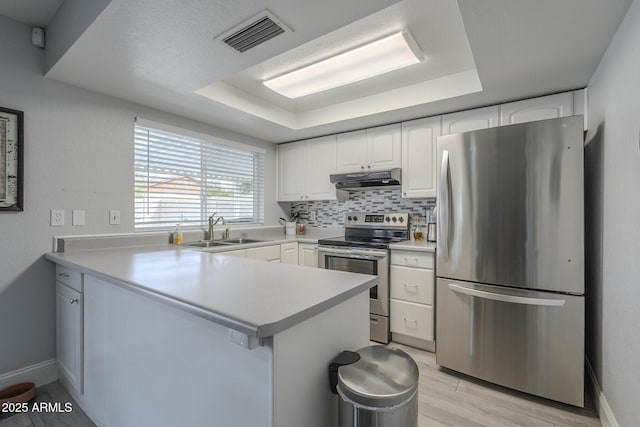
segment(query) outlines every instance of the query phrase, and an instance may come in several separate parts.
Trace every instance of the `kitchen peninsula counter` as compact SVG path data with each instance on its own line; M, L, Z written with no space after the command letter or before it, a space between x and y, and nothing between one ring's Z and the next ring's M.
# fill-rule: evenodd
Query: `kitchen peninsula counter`
M196 425L285 427L294 426L324 427L337 424L337 399L330 391L327 376L328 363L343 350L356 350L369 344L369 288L377 283L377 277L241 258L161 244L155 245L49 253L45 257L58 265L56 287L59 380L96 425L111 427ZM81 289L72 296L66 294L64 281L76 277Z
M50 253L45 255L47 259L58 264L92 275L139 294L145 295L246 334L260 338L274 335L357 294L365 291L376 284L377 277L329 270L301 268L293 265L270 263L209 253L168 245L145 247L130 247L63 253Z

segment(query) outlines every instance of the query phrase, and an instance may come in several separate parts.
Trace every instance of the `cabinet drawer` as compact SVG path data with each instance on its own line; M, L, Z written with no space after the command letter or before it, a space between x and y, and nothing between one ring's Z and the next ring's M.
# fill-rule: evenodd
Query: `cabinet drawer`
M246 255L246 250L242 249L238 250L234 250L230 251L218 252L217 254L229 256L241 257L245 257Z
M434 337L433 306L425 305L391 299L390 304L390 331L394 333L398 333L428 341L433 341Z
M79 292L83 292L82 285L82 274L78 271L67 268L56 263L56 280L66 285Z
M421 252L401 250L391 250L391 264L396 265L412 267L434 269L434 254L431 252Z
M412 268L392 265L390 269L391 273L391 298L424 304L433 305L434 296L434 274L433 270L427 269Z
M267 261L276 260L280 260L280 245L276 245L274 246L270 246L246 249L246 256L247 258L263 260Z

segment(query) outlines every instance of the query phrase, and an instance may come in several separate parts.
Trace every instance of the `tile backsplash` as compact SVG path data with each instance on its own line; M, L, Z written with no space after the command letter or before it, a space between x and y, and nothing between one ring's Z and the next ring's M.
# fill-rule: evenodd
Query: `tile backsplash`
M298 213L300 221L309 225L323 228L340 226L344 226L344 213L351 211L370 211L374 213L380 213L388 211L408 212L410 217L419 216L425 221L425 209L435 206L436 198L414 199L402 199L400 189L382 189L376 190L350 191L348 201L323 201L291 202L291 215ZM316 220L311 222L310 215L312 211L316 211Z

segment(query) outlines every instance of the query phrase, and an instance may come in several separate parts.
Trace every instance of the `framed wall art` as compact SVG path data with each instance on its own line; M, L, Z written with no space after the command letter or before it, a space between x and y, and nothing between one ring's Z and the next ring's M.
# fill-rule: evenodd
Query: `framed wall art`
M0 107L0 212L11 211L23 211L23 128L24 124L23 120L24 112Z

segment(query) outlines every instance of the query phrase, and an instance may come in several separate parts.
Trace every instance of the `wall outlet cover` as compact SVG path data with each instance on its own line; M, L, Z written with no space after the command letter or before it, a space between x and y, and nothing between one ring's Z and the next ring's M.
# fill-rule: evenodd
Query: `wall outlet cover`
M64 210L51 209L51 213L50 220L50 225L55 227L64 226L64 218L65 214Z
M120 210L110 210L109 213L109 224L112 225L119 225L120 223Z
M75 226L84 226L85 224L85 211L83 210L73 210L72 213L72 225Z

